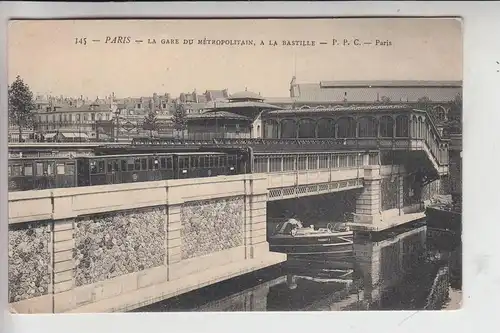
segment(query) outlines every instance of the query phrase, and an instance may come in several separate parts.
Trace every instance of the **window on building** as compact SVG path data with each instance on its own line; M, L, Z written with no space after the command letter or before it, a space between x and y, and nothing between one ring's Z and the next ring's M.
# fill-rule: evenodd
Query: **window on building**
M373 137L371 138L377 137L377 129L376 122L375 118L371 117L361 117L358 122L358 136L361 137Z
M388 116L382 116L379 121L379 125L380 137L384 137L388 138L393 137L394 131L394 121L392 117Z
M282 161L280 157L273 157L269 159L269 172L280 172L282 169Z
M401 115L396 118L396 137L408 137L409 133L409 120L408 116L404 115Z
M345 118L340 118L337 123L337 137L340 138L355 138L356 136L356 122L353 118L347 117L343 117Z
M91 120L94 121L95 121L95 113L91 113Z
M295 170L295 158L293 157L284 157L283 160L283 171L291 171Z

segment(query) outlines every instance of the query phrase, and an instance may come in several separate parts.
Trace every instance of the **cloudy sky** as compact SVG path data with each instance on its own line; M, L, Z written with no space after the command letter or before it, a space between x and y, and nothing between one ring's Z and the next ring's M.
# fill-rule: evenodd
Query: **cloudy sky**
M228 88L231 93L247 89L269 97L288 96L289 82L295 73L299 83L316 82L323 80L462 80L462 30L460 21L452 19L302 19L289 20L278 19L274 20L138 20L12 21L9 26L8 47L9 83L19 74L35 93L71 96L101 97L114 92L116 96L150 96L153 92L177 95L181 92L202 91ZM198 44L198 39L254 40L255 46L207 45ZM282 46L283 40L315 41L316 46ZM103 43L121 37L130 37L130 43ZM162 39L178 39L180 44L161 44ZM342 45L344 39L349 39L350 46L332 45L335 38ZM375 46L376 40L390 41L391 46ZM193 45L184 45L184 39L194 39ZM354 39L372 44L354 45ZM86 45L76 44L82 38L86 38ZM156 44L148 44L148 39L156 39ZM270 46L269 41L276 41L279 46ZM140 44L134 40L144 40Z

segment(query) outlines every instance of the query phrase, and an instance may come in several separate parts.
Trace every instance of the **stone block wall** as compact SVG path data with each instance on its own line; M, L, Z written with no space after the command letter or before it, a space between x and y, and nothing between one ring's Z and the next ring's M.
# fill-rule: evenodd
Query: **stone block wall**
M365 168L364 182L364 186L356 201L356 208L354 216L354 223L367 223L371 224L375 222L380 215L380 197L381 185L380 168L377 166L369 166Z

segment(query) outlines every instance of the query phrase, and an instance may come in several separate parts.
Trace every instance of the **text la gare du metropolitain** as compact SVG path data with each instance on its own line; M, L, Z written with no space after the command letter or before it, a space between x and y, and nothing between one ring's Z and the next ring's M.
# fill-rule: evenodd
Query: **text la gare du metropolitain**
M241 39L212 39L208 38L198 39L160 38L134 39L129 36L106 36L104 40L83 38L75 38L75 44L86 45L91 42L95 43L114 44L128 44L135 43L173 45L206 45L229 46L294 46L313 47L319 44L321 45L346 46L360 46L364 45L387 46L391 46L392 42L385 40L364 41L356 38L349 39L345 38L334 38L328 41L302 40L293 40L289 39L283 40L258 40L260 41Z

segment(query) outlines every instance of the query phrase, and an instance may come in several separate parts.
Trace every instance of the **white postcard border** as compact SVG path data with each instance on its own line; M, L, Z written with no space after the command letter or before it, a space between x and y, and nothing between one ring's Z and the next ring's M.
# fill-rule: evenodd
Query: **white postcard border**
M278 331L301 332L315 330L329 330L358 332L477 331L494 330L494 322L498 322L496 295L500 295L500 276L498 268L500 244L496 236L500 231L497 211L499 203L497 190L500 181L495 170L497 158L492 152L498 149L500 130L494 126L500 123L500 102L499 98L500 78L498 59L500 62L500 39L493 39L500 28L500 3L458 2L414 2L284 3L271 2L265 3L99 3L11 3L3 2L0 11L3 21L0 37L4 51L1 55L0 109L7 110L6 35L6 17L25 18L70 18L92 17L112 18L127 17L142 18L231 16L235 17L338 16L464 16L464 111L464 182L464 211L466 223L463 229L464 254L463 258L464 292L463 309L458 311L418 312L396 311L378 312L264 313L217 313L90 314L86 315L4 315L6 332L147 332L157 330L172 332L233 332ZM2 306L6 309L7 293L7 181L6 163L0 163L0 213L4 222L0 224L1 298ZM0 114L0 148L3 158L7 159L7 112Z

